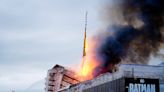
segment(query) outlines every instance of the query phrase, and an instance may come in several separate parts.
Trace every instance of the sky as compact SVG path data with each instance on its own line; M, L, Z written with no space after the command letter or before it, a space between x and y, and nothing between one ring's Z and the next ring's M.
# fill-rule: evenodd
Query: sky
M11 92L13 89L16 92L44 92L45 83L45 79L48 69L52 68L55 64L59 64L65 66L71 66L77 64L81 62L83 44L83 38L85 19L85 12L88 11L88 25L87 32L89 36L96 32L101 27L101 23L99 17L99 13L101 6L101 0L0 0L0 92ZM152 59L154 61L158 61L160 60ZM150 64L154 64L153 62Z
M13 89L16 92L44 92L44 86L46 74L48 69L52 68L55 64L59 64L65 66L70 66L74 64L79 64L82 56L83 38L85 15L86 10L89 12L88 17L88 35L94 32L99 27L98 16L97 11L100 6L100 0L0 0L0 92L11 92Z

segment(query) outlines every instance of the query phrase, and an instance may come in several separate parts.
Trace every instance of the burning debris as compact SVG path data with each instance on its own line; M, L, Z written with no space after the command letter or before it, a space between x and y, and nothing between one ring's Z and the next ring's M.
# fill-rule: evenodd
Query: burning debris
M164 7L163 0L113 0L113 5L108 5L105 9L106 13L102 16L108 16L104 18L106 18L110 15L110 19L109 19L105 19L110 21L105 23L108 25L105 32L106 33L99 34L92 39L93 40L89 42L89 46L86 52L88 54L84 57L85 61L84 67L83 68L87 70L84 70L82 68L82 72L86 71L85 72L85 76L84 74L82 75L88 78L92 78L106 72L112 72L116 69L116 65L120 63L130 63L143 64L147 64L149 60L150 55L154 55L159 51L160 47L164 40L163 29L164 21ZM111 23L111 16L116 13L116 16L114 16L116 20L112 20L112 25ZM104 34L106 35L101 35Z

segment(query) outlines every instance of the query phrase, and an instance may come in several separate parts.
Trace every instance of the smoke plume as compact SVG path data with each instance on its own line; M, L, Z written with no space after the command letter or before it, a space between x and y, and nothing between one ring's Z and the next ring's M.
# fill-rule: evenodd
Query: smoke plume
M113 4L107 4L103 10L104 14L102 16L107 26L106 29L105 34L104 36L100 35L97 35L97 38L99 38L102 40L98 40L99 45L97 46L96 51L96 56L98 60L99 65L94 69L94 76L97 76L102 73L108 72L112 72L116 65L120 63L128 63L143 64L147 64L149 60L150 55L154 55L159 51L160 47L160 46L164 41L164 34L163 36L164 31L163 27L164 23L163 24L164 16L164 7L163 0L113 0Z

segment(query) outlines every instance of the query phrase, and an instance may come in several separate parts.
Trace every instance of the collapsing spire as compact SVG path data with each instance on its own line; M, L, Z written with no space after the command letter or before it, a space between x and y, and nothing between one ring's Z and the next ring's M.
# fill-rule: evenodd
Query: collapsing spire
M84 38L83 51L83 57L87 56L86 55L86 36L87 24L87 15L88 13L86 11L85 22L85 27Z
M85 60L87 49L86 51L87 47L86 44L87 46L87 40L86 42L87 38L86 40L87 36L87 32L86 34L87 26L87 15L88 13L86 11L85 20L85 24L84 37L83 50L82 63L81 70L82 68L81 75L84 76L85 74L85 67L84 67L86 59Z

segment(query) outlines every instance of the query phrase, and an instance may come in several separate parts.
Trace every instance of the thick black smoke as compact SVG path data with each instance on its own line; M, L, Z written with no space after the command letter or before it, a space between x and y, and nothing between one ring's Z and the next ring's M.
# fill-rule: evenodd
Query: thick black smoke
M160 45L163 41L163 35L164 15L164 6L163 2L164 0L117 0L113 1L115 2L113 6L117 6L117 9L121 9L117 12L121 11L120 15L123 20L123 22L113 24L113 25L108 26L106 31L111 34L104 37L104 38L100 43L99 41L100 44L96 50L96 55L99 59L99 61L100 65L96 67L94 71L94 75L96 76L102 73L108 72L112 72L112 71L115 66L116 65L120 63L132 63L143 64L147 64L149 59L150 55L156 54L159 49L160 49ZM106 8L106 9L110 11L108 11L110 14L111 8ZM109 16L107 12L105 16ZM111 22L110 20L107 21Z

